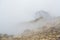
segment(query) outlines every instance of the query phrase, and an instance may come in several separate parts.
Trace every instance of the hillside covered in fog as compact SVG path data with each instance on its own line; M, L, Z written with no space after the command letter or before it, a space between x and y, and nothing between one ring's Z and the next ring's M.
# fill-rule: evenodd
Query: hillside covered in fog
M27 28L25 29L34 29L40 27L40 28L44 25L49 21L53 19L54 18L50 16L48 12L42 11L37 11L35 14L34 19L30 21L22 23L21 26L19 23L20 26L25 27Z
M50 14L44 11L38 11L37 13L36 11L35 19L31 21L26 22L21 24L22 25L20 26L25 28L24 32L23 32L20 34L15 35L11 35L3 34L5 35L1 34L0 35L0 40L60 40L60 17L52 17L49 15Z
M26 23L26 27L30 28L28 29L26 29L23 33L22 32L20 36L16 36L16 37L20 37L20 40L60 40L60 17L51 17L47 12L43 11L38 11L36 14L36 16L39 16L35 18L37 19L34 20ZM36 28L35 29L35 27L36 27ZM32 29L31 30L31 28L32 28Z

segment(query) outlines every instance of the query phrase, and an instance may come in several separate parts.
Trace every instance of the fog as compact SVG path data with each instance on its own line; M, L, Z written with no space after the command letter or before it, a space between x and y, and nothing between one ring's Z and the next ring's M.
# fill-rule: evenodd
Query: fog
M43 10L47 12L52 16L55 17L60 16L60 0L0 0L0 33L14 34L20 33L27 27L24 27L24 28L20 26L20 28L18 25L19 23L29 21L34 19L35 15L36 12L40 10Z

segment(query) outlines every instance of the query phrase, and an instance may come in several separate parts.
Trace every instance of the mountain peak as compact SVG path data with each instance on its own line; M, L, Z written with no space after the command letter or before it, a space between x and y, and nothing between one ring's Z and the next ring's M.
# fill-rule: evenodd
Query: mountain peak
M48 14L49 13L44 11L40 10L42 11L37 11L35 14L35 18L41 18L39 17L45 18L45 19L50 17L50 15Z
M48 12L42 11L38 11L35 13L35 17L33 18L36 18L32 21L30 22L34 22L42 20L48 20L52 18L49 14Z

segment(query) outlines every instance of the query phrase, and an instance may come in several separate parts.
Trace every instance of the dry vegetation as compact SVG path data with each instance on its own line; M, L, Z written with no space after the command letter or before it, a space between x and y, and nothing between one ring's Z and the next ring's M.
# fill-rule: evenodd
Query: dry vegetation
M58 21L53 22L53 24L51 23L46 24L42 29L37 29L37 31L31 31L28 33L24 35L16 36L16 37L12 35L2 34L0 34L0 40L60 40L60 20L56 20ZM41 30L42 30L42 31L41 32Z

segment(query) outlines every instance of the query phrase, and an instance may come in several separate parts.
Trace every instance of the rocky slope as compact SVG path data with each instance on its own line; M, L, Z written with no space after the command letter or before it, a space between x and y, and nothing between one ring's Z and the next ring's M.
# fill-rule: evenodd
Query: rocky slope
M46 15L46 12L41 11L42 14L41 14L41 16L32 21L28 22L26 25L23 26L27 26L29 28L19 35L13 36L12 37L6 37L4 36L4 37L0 37L0 40L60 40L60 17L50 18L50 16ZM37 27L37 28L34 28L34 27ZM32 28L31 31L30 28ZM38 13L40 13L39 11ZM45 16L44 15L45 15ZM48 17L47 16L48 16ZM33 27L33 28L32 27Z
M60 40L60 18L54 18L52 23L52 20L51 22L47 22L47 24L43 26L44 27L40 29L32 30L26 34L25 35L21 35L20 40Z
M35 20L30 22L30 24L33 24L31 25L38 27L36 29L28 30L24 31L19 37L19 40L60 40L60 17L50 18L50 16L47 17L47 15L43 16L41 16L39 17ZM45 12L42 12L43 15ZM28 27L30 27L29 24ZM18 38L18 37L19 36L15 37ZM38 13L40 13L39 11ZM42 17L42 19L40 18ZM41 26L42 24L42 28Z

